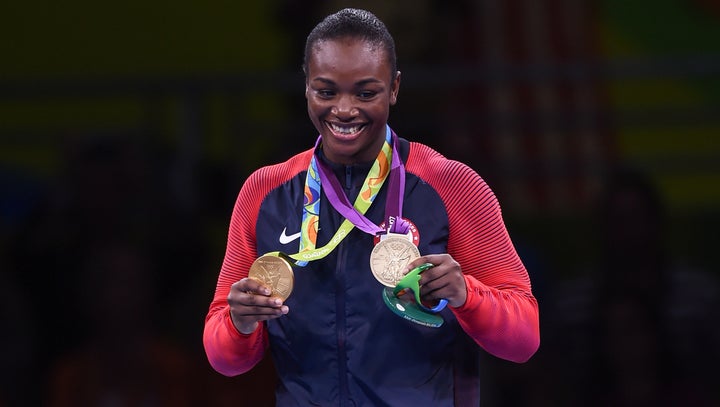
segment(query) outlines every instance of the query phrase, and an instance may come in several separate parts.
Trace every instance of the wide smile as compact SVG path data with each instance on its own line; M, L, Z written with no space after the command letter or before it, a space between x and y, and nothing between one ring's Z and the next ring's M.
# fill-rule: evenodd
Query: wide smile
M366 123L355 123L343 124L331 123L326 121L325 124L326 126L336 138L344 140L351 140L356 138L362 131L366 127Z

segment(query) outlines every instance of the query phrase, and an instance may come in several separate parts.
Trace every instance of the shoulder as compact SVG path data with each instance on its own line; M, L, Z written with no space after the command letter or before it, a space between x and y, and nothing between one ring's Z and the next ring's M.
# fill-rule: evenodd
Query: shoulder
M249 222L254 219L253 215L258 213L262 204L271 192L300 174L307 169L313 153L312 148L296 155L284 162L262 167L250 174L243 184L237 196L233 212L233 216L242 218Z
M281 163L265 166L254 171L245 182L242 189L252 189L253 191L266 193L303 172L307 170L313 153L313 149L308 149L290 158L286 161Z
M429 146L416 142L411 142L406 166L406 170L422 179L426 182L434 186L441 186L452 187L458 185L475 185L479 187L488 188L484 181L477 172L467 165L459 161L449 159Z

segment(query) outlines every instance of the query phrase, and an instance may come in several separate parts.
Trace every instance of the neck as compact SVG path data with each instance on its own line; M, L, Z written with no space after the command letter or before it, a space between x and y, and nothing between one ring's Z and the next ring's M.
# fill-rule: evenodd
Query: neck
M368 163L372 163L376 160L382 149L387 138L388 126L386 125L381 133L377 135L374 141L366 148L364 148L352 155L340 155L328 150L326 145L321 142L321 138L318 138L318 142L315 147L321 149L328 162L335 164L349 166ZM392 140L388 142L392 145Z

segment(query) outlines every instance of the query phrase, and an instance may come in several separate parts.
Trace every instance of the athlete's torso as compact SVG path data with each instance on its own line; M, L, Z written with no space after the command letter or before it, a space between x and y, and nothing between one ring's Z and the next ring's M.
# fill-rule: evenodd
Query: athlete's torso
M295 270L294 290L286 302L290 309L290 314L267 323L272 353L280 379L277 395L278 405L416 405L451 406L454 401L453 390L460 362L469 364L467 376L476 376L477 347L462 331L450 310L441 312L445 322L441 328L426 327L403 320L388 309L380 296L384 286L371 273L369 258L374 245L373 236L356 228L327 256ZM273 251L297 254L298 248L306 172L302 171L269 192L262 202L256 223L257 255ZM447 253L449 226L445 205L439 194L412 171L424 163L407 162L410 144L401 138L399 150L407 168L402 215L416 226L419 236L418 247L421 254ZM338 229L344 218L334 210L323 193L322 198L317 247L323 246ZM370 165L334 168L352 203L364 180ZM376 225L384 221L387 188L385 184L365 215Z

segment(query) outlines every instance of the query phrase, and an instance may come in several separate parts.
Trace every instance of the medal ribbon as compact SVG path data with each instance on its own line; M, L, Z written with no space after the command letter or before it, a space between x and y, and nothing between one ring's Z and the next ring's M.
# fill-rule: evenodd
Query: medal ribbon
M390 178L385 210L385 229L375 224L364 216L365 211L359 212L356 199L356 205L351 205L339 182L326 162L319 161L319 174L322 183L329 184L330 187L326 189L326 194L333 207L348 220L361 230L372 235L385 234L389 232L406 234L409 229L409 224L400 217L403 203L403 195L405 180L404 166L399 156L397 141L397 137L388 127L386 140L391 137L393 144L390 168ZM362 191L358 199L363 197Z
M374 200L388 175L391 176L389 193L386 205L386 214L393 213L392 217L387 217L387 225L394 225L393 230L401 230L406 221L398 221L402 204L402 192L404 188L404 168L397 151L397 137L387 125L385 141L365 180L363 188L357 196L354 206L350 204L339 182L327 164L318 158L321 136L316 140L315 150L307 174L304 195L303 216L301 228L300 251L296 254L289 255L279 252L268 253L282 257L296 266L305 266L310 261L323 258L333 251L355 226L368 233L375 234L383 233L386 231L369 221L364 215ZM331 204L345 219L328 243L324 247L316 248L320 208L320 192L322 183L330 186L325 191ZM410 228L408 224L405 233Z

